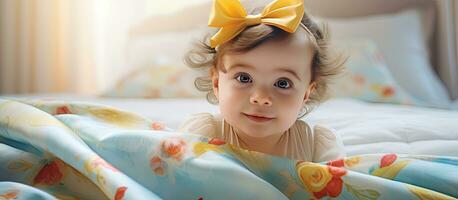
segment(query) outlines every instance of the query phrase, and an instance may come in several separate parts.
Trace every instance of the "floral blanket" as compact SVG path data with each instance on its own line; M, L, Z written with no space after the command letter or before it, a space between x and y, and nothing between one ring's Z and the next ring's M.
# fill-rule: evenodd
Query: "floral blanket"
M236 148L217 139L213 139L191 134L175 132L159 123L128 112L105 106L85 103L30 100L23 101L0 99L0 199L193 199L317 199L322 198L345 199L454 199L458 197L458 158L418 155L377 154L353 156L325 163L313 163L271 156Z

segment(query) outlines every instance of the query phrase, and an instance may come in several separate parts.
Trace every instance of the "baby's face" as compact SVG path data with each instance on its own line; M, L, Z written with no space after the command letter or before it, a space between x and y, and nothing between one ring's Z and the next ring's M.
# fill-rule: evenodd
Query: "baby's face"
M263 137L282 133L292 126L295 122L305 101L308 97L310 91L311 73L311 65L313 53L313 47L304 32L300 27L293 36L279 40L270 40L247 52L238 54L232 54L230 53L223 55L221 63L226 72L219 70L212 77L215 94L218 98L221 115L228 123L252 137Z

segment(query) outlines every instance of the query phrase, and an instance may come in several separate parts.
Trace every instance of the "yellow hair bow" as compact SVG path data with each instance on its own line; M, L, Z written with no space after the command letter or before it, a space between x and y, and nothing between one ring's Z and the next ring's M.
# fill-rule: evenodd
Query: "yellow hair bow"
M236 36L248 26L255 25L262 23L275 26L291 33L295 32L301 21L304 11L303 0L276 0L267 5L263 10L261 14L255 15L247 15L246 11L239 0L215 0L210 14L208 26L213 27L221 28L210 40L210 46L213 48L230 40Z

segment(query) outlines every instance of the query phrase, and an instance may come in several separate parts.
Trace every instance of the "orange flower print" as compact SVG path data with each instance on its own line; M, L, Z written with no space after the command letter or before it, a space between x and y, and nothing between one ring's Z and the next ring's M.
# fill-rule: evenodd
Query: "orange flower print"
M355 156L347 158L346 157L345 162L344 160L346 166L349 167L353 167L360 163L361 158L358 156Z
M300 178L300 179L305 187L309 192L318 192L324 189L329 181L333 178L327 169L327 167L316 163L306 162L299 162L296 167L297 172Z
M389 98L387 97L392 97L395 93L395 89L393 87L389 86L384 86L386 87L383 87L381 92L382 96L382 97Z
M400 171L408 165L412 161L408 160L401 160L397 162L397 155L392 153L390 154L385 154L380 160L380 166L378 169L375 165L374 168L370 169L369 173L375 176L383 177L384 178L394 180Z
M63 176L62 172L60 171L59 164L57 160L55 160L51 162L44 165L43 167L34 178L33 183L34 185L39 184L49 185L53 185L60 182Z
M2 194L0 194L0 200L8 200L17 199L19 196L19 191L17 190L9 190Z
M109 169L113 171L114 172L119 172L119 170L114 167L110 164L108 163L100 157L97 156L91 163L91 167L93 168L104 167Z
M166 168L167 167L166 162L163 161L160 157L156 156L152 158L151 158L150 162L150 166L154 173L161 176L165 174Z
M161 123L157 122L152 122L151 127L153 130L163 130L165 129L165 125Z
M208 142L209 144L218 145L218 146L220 145L224 145L225 143L225 141L220 139L214 138L210 139Z
M321 198L326 196L335 197L339 196L342 190L343 186L343 180L340 178L348 172L344 168L332 166L334 165L341 166L345 165L343 160L336 160L338 161L333 161L327 164L333 164L325 166L316 163L306 162L301 162L297 164L297 171L299 175L301 180L308 191L312 193L315 198Z
M322 198L326 196L335 197L339 196L342 190L343 184L343 180L340 178L347 173L346 169L332 166L328 166L328 169L331 175L332 175L332 179L328 182L327 186L322 190L318 192L313 193L316 198Z
M344 163L345 164L343 159L339 159L337 160L329 161L327 164L327 165L337 167L344 167Z
M119 187L116 192L115 197L114 199L117 200L122 200L126 191L127 191L127 187L122 186L124 187Z
M61 106L57 108L56 111L56 115L65 114L72 114L72 112L70 110L67 106Z
M380 167L381 168L388 166L389 166L396 161L397 157L397 155L395 154L387 154L383 156L381 160Z
M165 156L173 158L177 160L181 160L186 150L186 141L180 138L168 138L162 142L162 151L165 155Z

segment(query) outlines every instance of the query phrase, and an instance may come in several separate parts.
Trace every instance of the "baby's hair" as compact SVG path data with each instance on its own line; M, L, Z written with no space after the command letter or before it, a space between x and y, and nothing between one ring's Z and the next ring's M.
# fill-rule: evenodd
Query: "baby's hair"
M202 41L194 44L194 48L189 51L185 57L186 64L191 68L205 71L207 75L196 78L195 83L196 88L200 91L207 92L207 100L212 104L217 104L218 101L213 91L212 82L210 74L210 70L214 67L219 68L220 62L223 55L228 52L239 53L248 51L269 40L284 38L292 35L276 27L262 24L248 27L231 40L214 48L210 47L209 39L216 31L211 34L207 34ZM315 82L315 88L310 94L300 118L311 112L315 106L328 98L328 88L331 81L342 73L344 69L344 64L346 60L341 54L336 54L329 50L329 33L326 25L319 27L305 12L301 21L301 26L307 31L307 35L314 46L314 51L311 69L312 73L311 83ZM257 8L251 12L252 14L262 8Z

